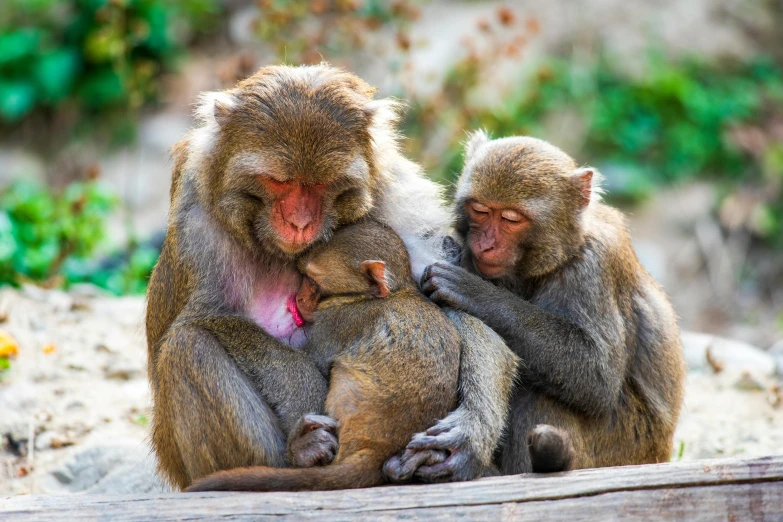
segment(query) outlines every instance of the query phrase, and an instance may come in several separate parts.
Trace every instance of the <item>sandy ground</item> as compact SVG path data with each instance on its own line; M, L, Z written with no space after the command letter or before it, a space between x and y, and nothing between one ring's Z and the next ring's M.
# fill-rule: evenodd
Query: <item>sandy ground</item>
M149 454L148 433L150 395L146 378L146 352L142 326L145 301L141 298L111 298L95 294L87 286L69 294L32 288L0 291L0 328L15 336L21 348L9 371L0 382L0 434L6 437L0 453L0 495L93 491L114 492L147 491L161 486L148 484L154 464ZM676 436L674 458L688 460L739 455L759 455L783 452L783 409L771 359L767 354L746 345L690 334L686 338L686 355L690 363L685 404ZM715 374L704 355L708 347L722 372Z

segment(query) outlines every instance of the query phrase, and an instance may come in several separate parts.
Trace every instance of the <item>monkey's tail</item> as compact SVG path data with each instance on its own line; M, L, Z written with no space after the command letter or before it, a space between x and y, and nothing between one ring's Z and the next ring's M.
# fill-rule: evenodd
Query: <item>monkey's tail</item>
M381 470L386 456L372 450L366 449L350 455L339 463L321 467L301 468L275 468L259 466L220 471L197 480L184 491L188 492L209 491L295 491L333 490L379 486L385 481Z

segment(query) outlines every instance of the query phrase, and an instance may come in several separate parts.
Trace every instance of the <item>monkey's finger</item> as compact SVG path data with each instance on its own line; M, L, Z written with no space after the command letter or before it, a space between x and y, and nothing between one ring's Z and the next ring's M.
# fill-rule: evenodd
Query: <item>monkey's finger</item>
M457 293L453 289L446 287L440 287L428 296L431 301L441 306L449 306L456 309L463 310L462 302Z
M448 424L439 423L433 426L426 430L426 435L434 436L442 434L450 431L453 429L453 425Z
M464 275L465 270L457 266L440 262L438 262L430 266L430 278L435 277L439 277L448 281L456 281L462 278Z
M473 274L461 266L445 262L436 262L435 265L434 270L438 272L438 273L447 274L451 277L457 279L467 277L479 277Z
M437 290L438 286L438 281L432 278L424 280L422 280L421 289L422 293L426 296L430 296L433 292Z
M450 456L441 462L436 463L432 465L424 465L418 468L415 476L420 479L427 482L445 482L457 480L464 480L460 475L459 471L467 464L467 455L462 452L452 452Z
M319 454L318 459L317 465L324 466L331 464L336 456L336 448L333 449L329 448Z
M307 431L312 431L319 428L327 430L327 431L336 432L339 423L334 419L325 415L311 414L307 414L299 421Z
M415 476L421 480L431 483L446 482L450 482L454 474L454 470L447 461L430 466L422 466L416 471Z
M394 482L405 482L409 480L420 466L431 458L430 452L410 452L406 450L400 457L395 456L389 459L384 466L384 473L388 478Z
M433 265L428 265L423 271L420 281L420 287L423 287L426 281L430 279L431 275L430 274L430 270L432 266Z
M320 444L328 446L337 446L337 440L336 436L332 433L325 430L319 430L312 432L308 441L314 444Z
M420 451L425 450L450 450L447 444L444 444L442 438L430 436L423 436L421 437L416 437L406 446L406 450Z

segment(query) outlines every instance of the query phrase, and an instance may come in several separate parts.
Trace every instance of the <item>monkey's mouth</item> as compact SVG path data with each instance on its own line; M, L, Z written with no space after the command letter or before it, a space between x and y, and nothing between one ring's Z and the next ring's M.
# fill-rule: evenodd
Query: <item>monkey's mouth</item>
M484 261L477 257L474 257L473 262L475 269L483 275L488 277L492 277L501 275L506 272L507 268L505 264L488 262Z
M292 294L288 299L286 305L289 312L290 312L297 327L301 327L306 323L297 305L296 298L296 294Z

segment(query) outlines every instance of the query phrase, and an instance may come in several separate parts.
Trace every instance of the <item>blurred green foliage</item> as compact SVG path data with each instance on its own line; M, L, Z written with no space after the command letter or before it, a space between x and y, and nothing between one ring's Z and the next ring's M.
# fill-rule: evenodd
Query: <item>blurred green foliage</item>
M468 45L467 54L450 70L440 91L423 99L404 89L395 94L411 102L402 129L410 155L442 182L452 182L462 167L462 145L466 130L484 128L495 136L526 134L554 140L564 134L552 121L566 121L566 132L577 135L569 152L582 162L594 164L605 173L611 196L628 201L639 201L661 185L706 178L721 183L727 200L748 185L758 188L749 229L767 242L783 246L783 138L775 128L783 119L783 75L780 62L763 58L738 63L673 60L654 52L630 69L604 53L587 59L553 59L530 70L506 92L490 98L483 94L505 60L517 61L528 43L540 30L536 19L519 20L511 9L499 8L495 20L478 20L478 33L489 45ZM56 133L70 137L73 130L98 135L97 129L107 123L115 139L130 136L140 107L156 99L162 87L161 75L174 65L187 45L219 24L225 11L221 0L4 0L0 6L0 126L12 131L33 115L67 122ZM0 193L0 283L19 284L25 280L66 285L87 281L118 294L143 292L159 251L134 240L125 252L99 261L89 258L103 247L106 217L116 208L117 199L96 181L73 183L62 193L29 183L14 184ZM269 46L277 59L292 63L318 63L325 57L351 69L351 60L366 60L368 52L386 71L404 78L406 54L413 45L407 31L418 14L415 0L380 1L376 0L255 0L258 16L253 27L258 39ZM370 37L382 30L380 43Z
M255 26L255 32L259 40L270 45L278 58L286 63L303 64L319 63L325 59L332 60L356 55L366 47L370 35L381 30L392 30L394 34L393 46L407 52L410 45L407 29L410 22L418 17L419 11L412 0L365 0L361 1L351 0L256 0L259 13ZM374 59L383 59L374 48Z
M414 156L421 154L429 171L439 179L451 183L462 168L462 144L465 129L484 128L496 137L527 134L547 139L562 137L563 129L552 129L547 125L559 115L569 115L569 132L579 133L580 150L568 151L580 160L597 166L607 177L607 189L616 200L639 201L659 185L705 178L724 185L727 193L751 183L761 188L765 195L759 199L752 231L769 242L780 243L783 232L783 137L775 137L770 128L783 114L783 72L778 64L764 57L743 63L706 62L690 59L672 61L653 52L639 75L630 75L605 54L586 64L568 60L551 60L535 69L496 105L476 105L473 95L493 63L470 54L449 72L443 92L432 99L414 102L403 126ZM424 151L433 149L428 142L430 135L442 140L445 133L447 146L428 159Z
M112 256L97 261L93 259L73 258L67 261L63 267L63 271L69 284L80 282L89 282L116 295L131 294L140 294L146 291L149 278L160 253L159 249L133 240L127 249Z
M56 192L39 184L22 181L11 184L0 196L0 284L17 285L28 281L48 286L68 286L75 283L89 282L118 295L144 292L150 275L159 254L158 249L135 242L120 254L95 260L93 255L105 243L107 218L118 206L118 198L104 185L96 180L70 183L63 192Z
M13 284L29 281L58 283L64 263L71 257L86 257L93 253L105 235L105 219L117 203L117 199L102 185L96 181L76 182L69 185L60 195L36 183L21 181L12 184L3 192L0 201L0 283Z
M160 75L170 67L194 31L202 31L214 23L214 14L220 11L221 2L214 0L4 0L0 9L0 124L10 126L38 110L49 116L76 115L71 124L75 129L89 121L114 119L112 128L126 131L133 122L122 117L158 96Z

